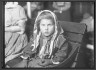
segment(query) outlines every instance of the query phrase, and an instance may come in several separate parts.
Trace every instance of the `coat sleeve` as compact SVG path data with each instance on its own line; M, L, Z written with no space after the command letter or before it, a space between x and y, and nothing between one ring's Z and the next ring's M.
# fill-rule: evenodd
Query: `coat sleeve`
M24 49L23 51L23 55L21 56L28 57L34 53L36 52L34 51L32 51L33 45L32 47L33 39L30 40L30 41Z
M65 44L64 42L60 48L57 48L57 49L54 55L53 56L52 60L53 64L56 62L61 62L65 59L67 58L68 50L68 41L65 41Z

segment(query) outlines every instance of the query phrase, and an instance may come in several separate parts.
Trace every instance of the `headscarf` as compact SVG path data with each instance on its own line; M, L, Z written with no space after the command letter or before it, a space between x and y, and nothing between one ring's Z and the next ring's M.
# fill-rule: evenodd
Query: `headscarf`
M9 7L13 8L11 7L17 7L18 3L19 2L7 2L5 6L5 8L11 8Z
M51 11L49 10L44 10L40 12L39 12L35 21L33 32L33 42L35 43L32 44L33 48L32 51L33 51L38 47L41 34L40 30L38 30L38 19L41 14L46 13L47 13L47 12L51 14L54 20L55 26L55 32L53 34L52 39L51 37L50 48L49 47L50 55L49 53L50 57L52 55L52 51L54 47L55 49L58 38L58 36L64 32L60 25L58 23L56 15ZM40 53L42 56L43 52L42 54L42 49L41 49ZM45 19L46 19L46 18L45 17ZM42 20L42 19L41 18L41 20Z

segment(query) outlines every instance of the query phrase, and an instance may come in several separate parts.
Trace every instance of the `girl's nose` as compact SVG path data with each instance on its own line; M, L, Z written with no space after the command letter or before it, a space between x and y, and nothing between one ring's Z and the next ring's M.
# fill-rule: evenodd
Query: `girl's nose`
M48 26L46 24L45 29L48 30Z

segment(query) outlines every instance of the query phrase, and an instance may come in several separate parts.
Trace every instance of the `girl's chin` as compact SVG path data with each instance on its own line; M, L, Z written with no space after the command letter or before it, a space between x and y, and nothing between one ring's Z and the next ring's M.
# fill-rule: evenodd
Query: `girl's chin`
M44 34L45 37L48 37L52 34Z
M50 37L53 33L42 33L42 35L46 37Z
M51 35L44 35L45 37L49 37Z

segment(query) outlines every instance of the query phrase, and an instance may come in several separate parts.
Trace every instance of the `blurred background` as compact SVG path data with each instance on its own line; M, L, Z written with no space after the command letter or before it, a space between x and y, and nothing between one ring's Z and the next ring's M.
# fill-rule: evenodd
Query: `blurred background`
M52 2L48 1L50 2L47 1L43 2L28 2L30 3L26 2L19 2L19 3L23 8L24 6L24 8L26 11L28 16L28 12L27 13L28 8L28 6L31 10L31 15L29 15L29 18L31 16L31 18L35 18L36 14L41 10L47 9L53 11L57 14L59 20L68 21L76 22L80 22L82 20L83 16L85 13L89 13L90 15L94 16L94 2L89 2L91 1L87 2ZM31 7L29 7L30 4ZM60 12L61 10L62 12L63 13ZM62 13L62 18L61 16Z

